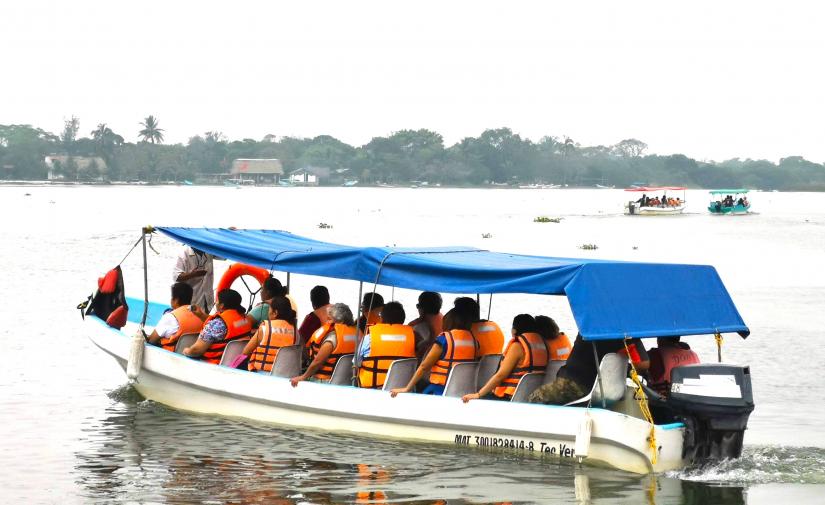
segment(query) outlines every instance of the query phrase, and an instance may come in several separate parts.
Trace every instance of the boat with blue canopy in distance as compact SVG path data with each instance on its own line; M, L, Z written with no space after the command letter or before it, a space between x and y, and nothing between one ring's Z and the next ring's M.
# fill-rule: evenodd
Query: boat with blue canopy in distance
M751 213L751 204L747 197L749 189L719 189L710 191L710 202L708 206L708 210L711 214L718 215L743 215Z
M628 201L625 205L625 214L630 215L672 215L681 214L684 210L686 204L685 195L686 187L669 186L655 187L645 186L633 186L624 190L642 195L637 199Z
M460 396L477 391L499 363L463 362L449 373L443 395L403 394L393 397L388 389L408 383L415 369L415 358L399 359L390 364L384 389L357 388L358 373L346 360L337 364L328 382L302 382L294 388L289 379L300 373L301 353L297 345L293 352L279 351L270 373L256 373L197 360L166 349L145 344L142 332L156 324L168 304L152 302L145 290L142 299L127 298L129 323L119 329L107 324L108 314L92 312L97 294L86 312L92 342L117 361L143 397L179 410L247 419L284 426L444 444L444 451L476 447L558 458L640 473L663 472L714 459L740 457L748 416L753 409L749 367L721 363L721 333L750 334L716 270L712 266L563 258L501 253L470 247L357 247L319 241L282 231L203 228L160 227L143 229L143 248L155 231L215 256L273 271L341 279L357 283L359 295L378 286L456 294L522 293L538 296L566 296L583 345L596 347L599 341L696 335L716 335L720 362L673 367L670 396L660 396L635 378L628 383L626 356L609 352L594 369L599 370L589 394L560 407L526 402L530 392L554 379L561 363L550 360L544 373L528 373L519 381L511 401L474 400L464 404ZM652 297L636 286L679 286L679 290L665 290Z

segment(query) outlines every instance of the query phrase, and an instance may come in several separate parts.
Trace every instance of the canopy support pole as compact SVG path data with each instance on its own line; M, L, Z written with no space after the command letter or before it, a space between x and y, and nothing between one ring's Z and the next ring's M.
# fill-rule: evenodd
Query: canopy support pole
M602 409L606 408L606 404L601 374L600 373L600 364L597 350L596 346L595 341L591 341L595 361L596 365L597 377L601 399ZM592 396L590 401L592 402Z
M359 332L357 331L358 338L354 356L352 362L352 372L351 383L354 387L358 387L358 376L357 372L360 365L360 348L364 335L358 335ZM359 282L358 298L356 305L355 317L356 327L357 329L357 323L363 311L362 310L361 304L363 288L363 281Z
M286 276L287 286L287 293L289 293L290 287L291 277L291 273L289 272L287 272L287 278Z
M152 232L152 227L146 227L142 229L142 239L143 267L144 289L144 307L140 325L140 331L143 332L148 314L148 305L149 301L148 296L148 267L146 234Z
M494 294L490 293L488 308L487 320L489 321L490 320L492 304L493 295Z

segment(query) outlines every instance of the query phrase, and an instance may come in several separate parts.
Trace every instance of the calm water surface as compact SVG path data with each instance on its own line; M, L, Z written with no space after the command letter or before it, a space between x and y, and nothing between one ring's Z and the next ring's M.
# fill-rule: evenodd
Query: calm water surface
M825 195L810 193L753 193L755 215L738 217L705 215L705 192L688 192L688 214L669 218L624 217L620 210L628 195L618 190L472 190L446 189L124 187L0 187L0 262L5 290L0 329L0 422L6 429L0 443L0 503L529 503L809 503L821 503L825 488L825 394L822 387L821 329L825 326ZM529 254L711 264L718 269L752 334L747 340L727 335L723 351L727 361L751 364L757 405L747 433L745 455L738 461L655 476L641 476L501 453L285 429L251 422L178 412L140 398L127 384L122 369L90 343L75 306L93 290L97 277L120 261L146 224L283 229L331 242L383 245L462 245ZM491 317L505 326L519 312L551 314L569 334L576 330L565 298L496 294L490 306ZM166 300L177 244L157 235L149 258L151 299ZM303 310L309 307L308 291L314 284L326 283L336 301L357 303L357 283L293 275L291 288ZM136 252L123 263L128 295L142 296L141 260ZM417 292L381 287L384 298L397 298L412 312ZM691 337L688 341L707 361L716 358L711 337ZM536 216L562 217L560 224L531 222ZM633 286L639 289L675 289L679 286ZM582 244L597 244L595 252L578 249ZM317 229L320 221L332 225L332 229ZM227 265L215 262L219 274Z

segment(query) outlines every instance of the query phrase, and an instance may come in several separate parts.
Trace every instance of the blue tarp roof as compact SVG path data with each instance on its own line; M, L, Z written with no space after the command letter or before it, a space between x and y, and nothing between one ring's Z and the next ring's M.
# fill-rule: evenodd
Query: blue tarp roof
M567 296L580 333L587 341L621 338L627 335L640 338L736 332L745 337L750 333L713 266L647 263L531 256L493 252L470 247L417 248L355 247L322 242L281 231L202 228L159 227L155 229L176 240L217 256L277 271L345 279L395 287L451 293L523 293ZM639 286L668 286L669 290L638 289Z

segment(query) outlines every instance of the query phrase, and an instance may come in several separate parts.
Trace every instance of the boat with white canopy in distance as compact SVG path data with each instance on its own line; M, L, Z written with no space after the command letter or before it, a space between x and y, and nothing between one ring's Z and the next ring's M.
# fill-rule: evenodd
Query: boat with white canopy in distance
M143 229L144 272L147 276L145 255L147 240L155 231L213 255L271 271L320 276L359 282L359 295L380 286L451 293L523 293L538 296L566 296L582 340L576 343L589 347L608 340L696 335L716 335L720 363L673 367L669 396L660 396L641 382L628 380L628 360L619 353L604 354L591 393L562 407L525 402L529 392L553 379L561 363L549 360L545 373L524 374L510 402L482 400L463 402L460 396L474 391L497 369L497 355L457 365L448 376L443 396L408 393L392 397L388 389L406 384L416 367L413 359L393 361L383 389L360 388L351 362L341 357L327 383L301 382L294 388L288 378L300 373L300 353L279 351L270 373L256 373L208 363L144 343L143 330L157 322L167 304L148 301L150 295L144 290L143 300L114 295L128 305L128 323L120 328L107 324L122 307L99 289L85 312L92 343L114 358L144 397L176 409L214 415L244 418L285 426L445 444L444 450L476 446L565 459L640 473L667 471L714 459L739 457L752 401L749 367L721 363L721 333L737 333L744 338L750 333L713 266L544 257L499 253L468 247L406 248L388 247L356 247L322 242L280 231L200 228L159 227ZM680 286L651 297L633 287L661 285Z
M681 214L684 210L686 202L685 197L686 187L667 186L661 187L634 186L624 190L628 192L641 193L641 195L638 199L628 201L625 205L625 214L630 215L670 215Z
M710 191L710 202L708 206L708 210L711 214L718 215L742 215L751 213L751 204L747 197L749 189L719 189Z

